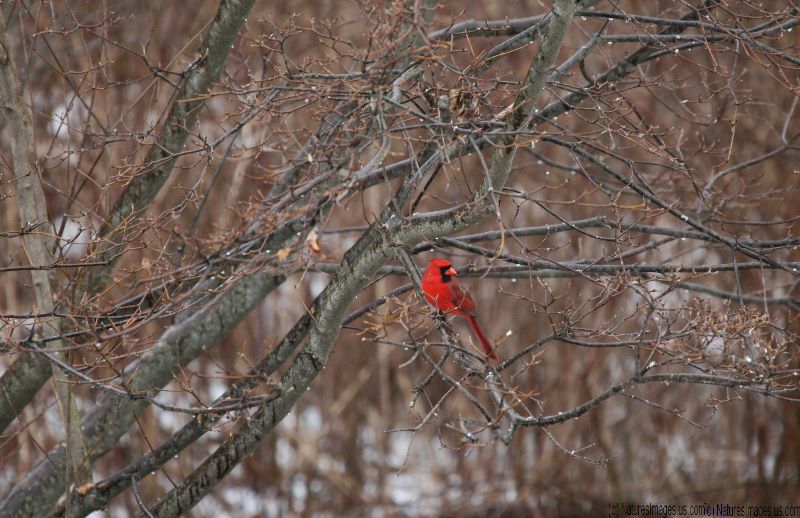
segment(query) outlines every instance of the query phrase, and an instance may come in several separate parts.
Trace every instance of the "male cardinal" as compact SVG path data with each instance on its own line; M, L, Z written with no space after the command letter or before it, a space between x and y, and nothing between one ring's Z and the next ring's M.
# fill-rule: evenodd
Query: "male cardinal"
M480 342L486 354L494 360L499 360L493 346L487 338L478 322L474 301L468 292L462 289L453 278L457 273L449 261L442 259L432 259L423 274L421 287L427 301L432 305L444 313L459 315L467 320L475 336Z

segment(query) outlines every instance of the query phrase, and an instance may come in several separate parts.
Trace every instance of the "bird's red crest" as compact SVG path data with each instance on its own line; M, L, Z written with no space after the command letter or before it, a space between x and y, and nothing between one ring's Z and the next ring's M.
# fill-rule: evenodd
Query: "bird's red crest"
M453 266L452 265L452 263L448 260L444 259L440 259L436 258L438 259L433 259L430 261L430 265L436 268L447 267Z

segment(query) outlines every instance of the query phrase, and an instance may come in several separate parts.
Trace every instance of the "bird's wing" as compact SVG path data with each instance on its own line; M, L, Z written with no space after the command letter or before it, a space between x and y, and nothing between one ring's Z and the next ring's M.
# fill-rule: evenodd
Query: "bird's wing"
M466 313L474 314L475 304L469 292L463 289L457 284L453 282L450 287L451 301L456 308Z

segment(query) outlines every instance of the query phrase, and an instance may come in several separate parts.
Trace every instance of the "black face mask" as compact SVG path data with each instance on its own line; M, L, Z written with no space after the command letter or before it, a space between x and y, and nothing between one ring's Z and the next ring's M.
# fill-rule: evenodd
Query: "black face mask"
M449 265L447 266L443 266L439 268L442 277L442 281L446 283L452 281L452 275L447 274L446 272L453 267Z

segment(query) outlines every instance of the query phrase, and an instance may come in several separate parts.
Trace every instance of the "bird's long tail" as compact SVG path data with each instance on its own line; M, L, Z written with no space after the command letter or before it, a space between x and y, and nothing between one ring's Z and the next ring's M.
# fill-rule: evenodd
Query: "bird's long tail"
M484 333L476 317L465 312L464 316L469 323L474 335L480 342L487 356L498 362L499 358L494 349L495 349Z

